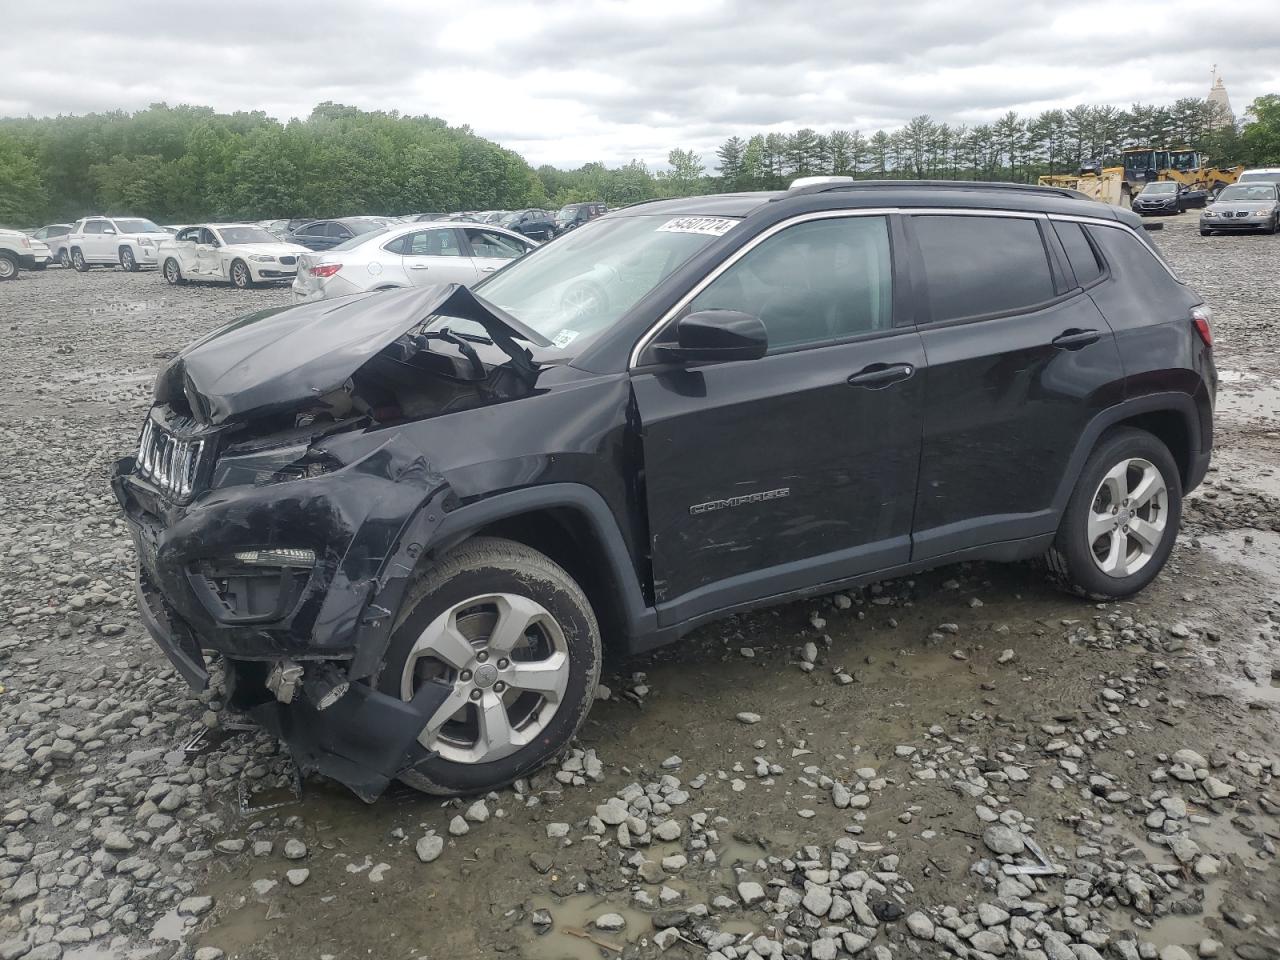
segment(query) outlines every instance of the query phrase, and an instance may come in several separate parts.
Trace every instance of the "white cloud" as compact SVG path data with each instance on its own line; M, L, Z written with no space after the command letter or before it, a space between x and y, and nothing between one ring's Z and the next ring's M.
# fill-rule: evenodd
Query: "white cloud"
M699 0L491 0L464 8L406 0L311 0L274 10L246 0L174 8L162 16L84 0L62 0L54 14L28 3L7 11L0 55L13 82L0 92L0 115L47 114L141 108L152 102L207 104L223 111L260 109L283 119L306 115L317 102L333 100L366 108L432 114L501 142L537 164L621 163L635 157L659 166L674 145L708 155L728 136L770 130L896 127L917 113L973 125L1012 110L1023 114L1078 103L1163 103L1208 92L1210 64L1218 63L1238 112L1263 92L1280 92L1280 23L1271 0L1240 0L1226 16L1207 23L1202 4L1186 0L1116 4L1111 0L1076 3L994 0L981 5L928 0L908 4Z

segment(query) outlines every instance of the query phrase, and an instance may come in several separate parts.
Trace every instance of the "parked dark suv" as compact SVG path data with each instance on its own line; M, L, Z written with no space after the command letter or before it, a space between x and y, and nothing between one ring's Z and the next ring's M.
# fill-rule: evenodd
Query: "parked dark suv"
M605 204L597 202L568 203L555 214L555 224L557 231L563 233L574 229L594 219L604 215L607 211Z
M424 790L452 795L490 789L532 771L568 743L592 703L604 642L624 652L648 651L722 615L968 559L1011 561L1043 556L1066 588L1102 600L1142 590L1162 569L1175 540L1184 493L1199 484L1210 461L1216 384L1208 310L1157 253L1133 214L1059 189L976 184L821 182L784 191L656 201L613 212L522 258L474 287L443 285L263 311L230 324L183 351L162 372L136 454L118 462L112 482L138 546L139 608L149 630L191 685L207 684L206 649L222 654L230 702L284 738L303 767L335 777L371 800L395 777Z

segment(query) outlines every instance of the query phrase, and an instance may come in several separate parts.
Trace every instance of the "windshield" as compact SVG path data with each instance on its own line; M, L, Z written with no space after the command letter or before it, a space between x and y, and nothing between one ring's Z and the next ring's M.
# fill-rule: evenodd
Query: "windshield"
M623 314L698 250L737 223L729 218L675 218L652 215L595 220L527 257L515 261L476 287L477 294L543 335L560 349L577 346L616 323Z
M118 219L114 221L118 231L124 234L155 233L167 232L151 221L144 219Z
M505 226L509 225L515 222L520 218L521 214L520 212L513 212L505 215L498 222L499 224Z
M1142 194L1146 195L1167 194L1173 194L1177 192L1177 184L1170 182L1160 182L1148 185L1142 190Z
M1218 196L1218 201L1262 201L1275 200L1277 196L1275 184L1258 183L1247 185L1236 184L1223 189Z
M330 251L342 251L354 249L359 247L379 236L390 232L389 227L377 227L374 229L357 235L330 248Z
M555 218L558 221L569 221L574 219L577 212L577 208L567 206L562 208L556 213Z
M217 229L225 244L250 244L273 243L279 242L275 236L266 230L258 227L225 227Z

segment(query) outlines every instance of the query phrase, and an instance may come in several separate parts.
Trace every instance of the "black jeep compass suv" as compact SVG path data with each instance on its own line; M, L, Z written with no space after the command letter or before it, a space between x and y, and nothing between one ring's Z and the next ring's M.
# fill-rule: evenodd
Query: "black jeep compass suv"
M161 372L136 455L119 461L112 482L137 543L139 608L149 630L191 685L207 684L206 650L222 656L231 703L283 737L302 766L337 778L371 801L395 777L426 791L456 794L491 789L531 771L566 745L592 704L604 639L626 651L649 650L723 614L966 559L1019 560L1043 555L1066 587L1091 598L1123 597L1144 588L1166 563L1178 529L1183 494L1200 483L1210 461L1216 384L1208 310L1162 259L1132 214L1059 189L987 184L822 181L783 191L646 202L601 217L468 289L454 285L359 296L255 313L189 346Z

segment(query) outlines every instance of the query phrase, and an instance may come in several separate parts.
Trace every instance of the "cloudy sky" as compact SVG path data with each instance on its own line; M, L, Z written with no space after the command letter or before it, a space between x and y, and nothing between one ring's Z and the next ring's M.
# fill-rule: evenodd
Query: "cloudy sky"
M770 0L489 0L447 3L416 0L312 0L276 5L247 0L149 4L61 0L54 8L34 1L5 4L0 52L8 82L0 86L0 115L37 115L140 108L154 102L208 104L220 110L259 109L279 118L305 116L316 102L332 100L367 108L436 115L518 150L532 162L571 167L593 159L615 164L637 157L659 167L673 145L708 155L729 135L801 128L892 129L918 113L969 124L993 119L1011 108L1023 114L1078 103L1158 103L1207 94L1212 64L1218 63L1237 114L1257 95L1280 91L1280 23L1275 0L1239 0L1207 19L1200 0L1149 2L1000 0L829 0L802 4Z

